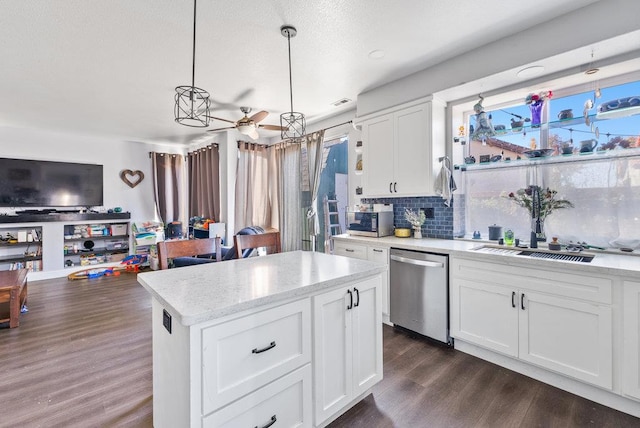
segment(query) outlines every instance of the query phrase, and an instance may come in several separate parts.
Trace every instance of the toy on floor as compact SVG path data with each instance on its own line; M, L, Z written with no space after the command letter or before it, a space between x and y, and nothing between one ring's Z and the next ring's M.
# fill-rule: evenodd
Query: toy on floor
M147 262L147 255L129 255L120 262L120 266L113 266L105 268L92 268L79 271L68 275L68 280L89 279L99 278L105 276L119 276L122 271L138 273L141 265Z

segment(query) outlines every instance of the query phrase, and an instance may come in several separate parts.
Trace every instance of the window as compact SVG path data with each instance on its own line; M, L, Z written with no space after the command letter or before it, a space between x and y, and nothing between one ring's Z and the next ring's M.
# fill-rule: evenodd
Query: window
M494 136L469 142L463 157L489 157L489 162L462 166L467 169L462 175L464 198L463 209L455 215L465 228L457 234L469 237L477 230L486 238L489 225L497 224L513 230L520 239L528 240L531 229L531 219L528 211L507 198L508 193L533 184L558 191L558 197L571 201L575 207L556 211L547 218L544 226L547 237L557 236L561 242L578 241L605 247L619 246L616 240L640 237L640 81L630 81L608 81L560 90L544 103L541 126L534 126L531 121L531 112L523 97L516 103L508 103L485 110L495 131ZM533 149L550 149L542 157L526 160L527 155ZM467 112L469 132L475 123L474 112Z

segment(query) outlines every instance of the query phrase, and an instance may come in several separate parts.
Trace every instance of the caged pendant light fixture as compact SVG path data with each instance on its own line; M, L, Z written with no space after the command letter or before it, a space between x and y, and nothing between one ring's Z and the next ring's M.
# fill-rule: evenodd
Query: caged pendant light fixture
M293 111L292 79L291 68L291 55L290 40L297 35L297 30L292 26L285 25L280 28L282 35L287 38L288 44L289 72L290 98L290 111L280 115L281 135L282 139L292 139L302 137L305 133L305 116L301 113Z
M174 111L175 121L182 125L194 127L206 127L209 125L210 103L209 93L205 90L195 86L195 63L196 41L196 20L197 0L194 0L193 23L193 42L192 65L192 79L191 86L180 86L176 87Z

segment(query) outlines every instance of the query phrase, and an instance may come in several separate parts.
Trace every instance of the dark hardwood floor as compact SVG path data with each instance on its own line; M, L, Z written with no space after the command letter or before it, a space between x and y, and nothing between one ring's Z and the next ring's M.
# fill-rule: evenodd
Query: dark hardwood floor
M29 283L29 312L22 315L20 328L8 329L8 324L0 324L0 427L152 427L152 384L150 296L136 281L134 274L125 273L119 277L72 281L63 278ZM375 387L373 393L333 423L332 427L567 427L625 427L640 426L640 420L541 383L463 353L423 340L385 326L384 330L384 380Z

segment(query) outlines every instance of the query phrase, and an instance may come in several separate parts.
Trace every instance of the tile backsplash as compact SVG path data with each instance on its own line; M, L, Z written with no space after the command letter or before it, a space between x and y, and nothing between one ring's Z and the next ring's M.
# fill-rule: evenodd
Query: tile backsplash
M428 218L422 227L422 234L424 237L444 239L453 239L454 233L454 220L453 215L456 196L454 196L454 202L451 207L445 207L442 197L414 197L392 198L363 198L361 202L368 204L393 204L394 208L394 227L411 228L410 224L404 217L405 207L415 211L421 208L433 208L434 214L434 218Z

